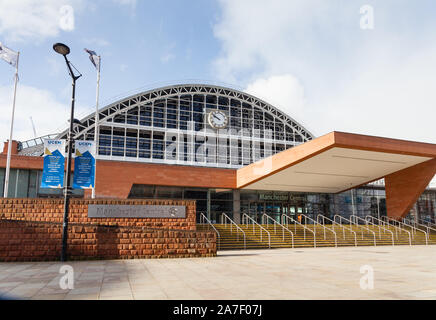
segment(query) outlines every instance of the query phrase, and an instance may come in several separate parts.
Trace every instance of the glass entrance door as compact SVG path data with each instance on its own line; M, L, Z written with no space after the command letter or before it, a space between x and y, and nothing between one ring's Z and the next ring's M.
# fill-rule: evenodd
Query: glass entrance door
M259 223L261 222L261 218L265 211L266 205L265 207L265 202L252 202L250 203L249 216Z

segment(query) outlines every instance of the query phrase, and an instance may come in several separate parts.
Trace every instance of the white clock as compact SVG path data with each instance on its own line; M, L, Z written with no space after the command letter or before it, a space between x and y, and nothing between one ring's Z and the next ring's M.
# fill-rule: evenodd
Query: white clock
M210 112L208 116L208 121L211 127L215 129L223 129L227 127L228 123L228 118L226 114L222 111L218 110L214 110Z

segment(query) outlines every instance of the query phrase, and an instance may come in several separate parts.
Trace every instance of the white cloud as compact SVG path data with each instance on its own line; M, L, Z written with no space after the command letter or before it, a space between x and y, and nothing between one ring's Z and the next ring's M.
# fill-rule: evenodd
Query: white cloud
M359 9L364 3L357 1L334 1L304 0L300 1L274 0L267 1L257 0L220 0L222 13L214 27L214 34L221 44L221 51L213 65L215 72L222 81L237 83L262 96L272 104L276 104L317 136L336 130L436 143L435 121L436 117L436 59L436 45L433 40L435 35L435 23L420 17L422 13L410 4L395 5L396 1L378 2L374 5L375 19L375 30L365 31L359 28L360 18ZM404 18L412 19L405 24Z
M58 35L61 30L70 31L74 31L74 14L80 9L84 0L65 0L61 2L57 0L0 0L0 34L5 36L7 41L23 41L29 39L33 39L38 41L48 37L54 37ZM70 9L73 9L72 13Z
M20 84L18 84L17 94L13 138L15 140L22 141L30 139L34 137L34 135L30 119L32 117L38 136L56 133L59 128L64 126L69 114L69 109L67 105L56 100L53 94L48 91ZM10 126L13 96L13 86L4 86L0 88L0 110L3 110L3 115L0 119L0 143L9 139Z
M244 91L265 101L280 109L282 111L289 115L304 126L305 125L298 120L305 119L305 103L304 88L294 76L289 74L285 74L283 75L277 75L266 78L260 78L249 84Z

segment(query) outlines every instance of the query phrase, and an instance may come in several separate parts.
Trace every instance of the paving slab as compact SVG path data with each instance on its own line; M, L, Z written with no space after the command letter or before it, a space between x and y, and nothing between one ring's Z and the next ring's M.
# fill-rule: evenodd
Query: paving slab
M387 246L383 247L371 247L319 248L230 251L219 252L217 257L209 258L122 260L25 263L0 263L0 297L20 299L51 300L73 299L78 300L100 299L104 300L111 299L165 300L180 299L196 300L225 299L369 299L423 299L436 300L436 246ZM61 267L66 264L74 268L74 290L60 288L60 281L64 275L59 273ZM361 282L366 273L360 269L365 266L373 269L374 289L361 289Z

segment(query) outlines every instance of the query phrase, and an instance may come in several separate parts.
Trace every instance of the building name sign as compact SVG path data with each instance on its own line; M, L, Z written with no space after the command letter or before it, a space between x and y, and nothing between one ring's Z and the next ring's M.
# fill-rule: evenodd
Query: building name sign
M288 199L289 199L287 194L270 194L260 193L259 196L259 200L266 200L283 201L288 201Z
M91 218L186 218L186 206L156 205L88 205L88 217Z

